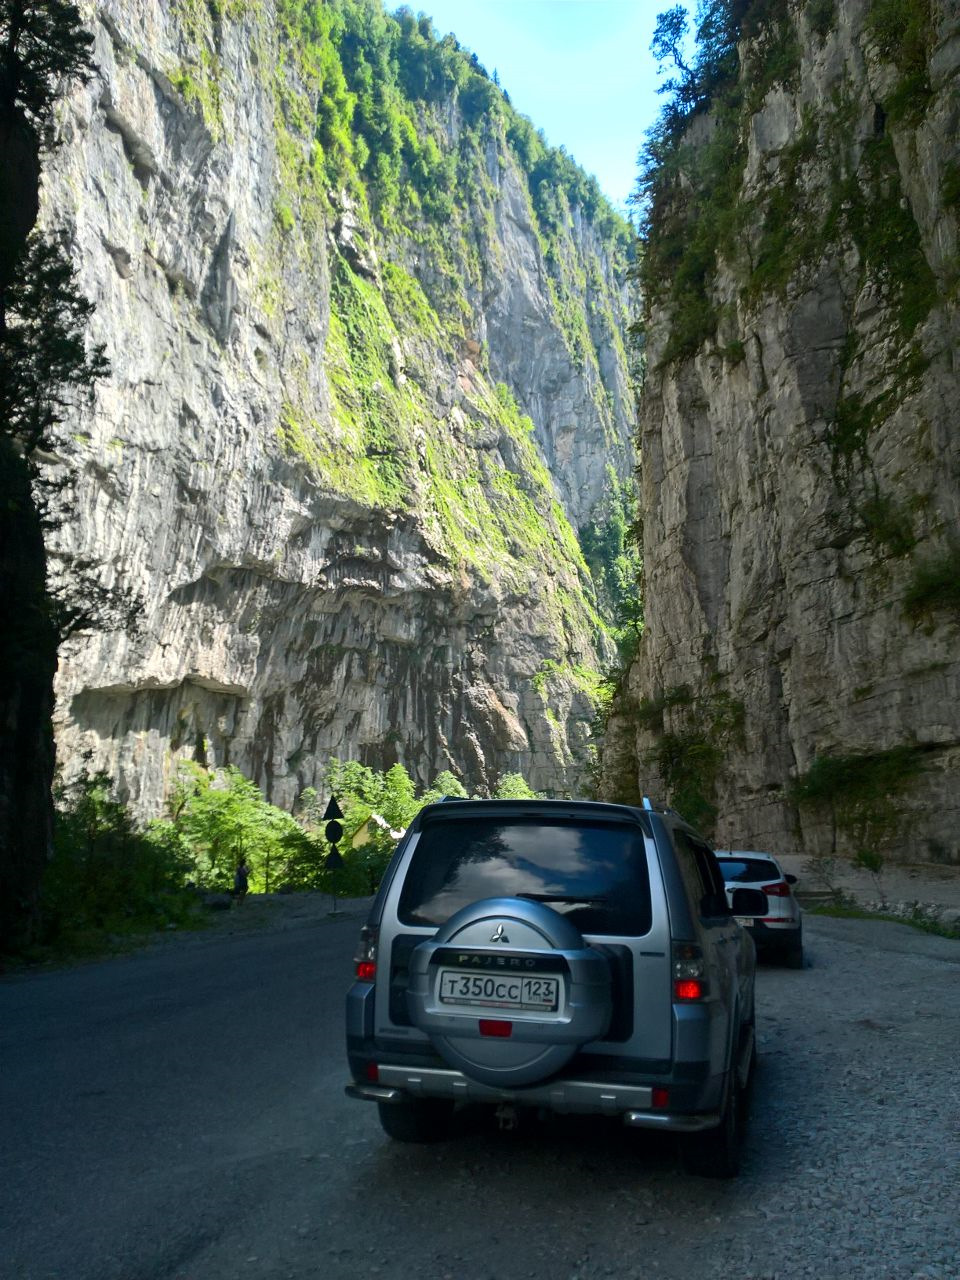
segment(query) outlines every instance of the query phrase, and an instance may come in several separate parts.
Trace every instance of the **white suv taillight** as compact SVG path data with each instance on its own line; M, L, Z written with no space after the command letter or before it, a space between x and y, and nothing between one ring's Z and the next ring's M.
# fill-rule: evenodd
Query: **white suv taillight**
M674 999L685 1002L703 1000L707 993L707 983L702 948L694 943L674 942L672 946L673 989Z
M790 886L784 882L779 882L762 886L761 892L770 896L787 898L791 896Z
M356 968L356 978L361 981L373 982L376 976L376 971L378 936L378 929L368 925L364 925L361 930L359 942L354 959Z

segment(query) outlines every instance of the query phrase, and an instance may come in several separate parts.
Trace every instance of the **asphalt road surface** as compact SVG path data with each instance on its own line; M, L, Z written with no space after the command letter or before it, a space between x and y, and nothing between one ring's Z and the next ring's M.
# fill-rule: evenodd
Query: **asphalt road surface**
M281 932L177 944L76 969L0 980L0 1280L220 1280L402 1276L425 1280L594 1280L611 1276L699 1280L815 1276L819 1280L956 1280L960 1275L958 1050L960 1046L960 944L890 924L806 918L809 967L800 973L764 966L759 974L760 1062L744 1174L733 1184L694 1179L680 1172L671 1142L595 1122L532 1124L504 1134L482 1121L466 1121L452 1141L431 1148L394 1145L381 1134L374 1107L346 1099L341 1013L358 921L334 920Z

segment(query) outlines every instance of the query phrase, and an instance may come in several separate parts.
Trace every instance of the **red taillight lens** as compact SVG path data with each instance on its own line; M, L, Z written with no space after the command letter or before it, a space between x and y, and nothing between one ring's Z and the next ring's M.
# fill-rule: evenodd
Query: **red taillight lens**
M378 1064L374 1062L368 1062L366 1066L365 1074L367 1082L372 1083L378 1083L379 1079L379 1071Z
M359 981L374 981L376 974L376 961L359 961L356 965L356 976Z
M768 885L762 887L761 891L769 896L780 897L790 897L790 886L782 881L777 883Z
M663 1110L669 1108L669 1090L665 1087L660 1086L652 1088L651 1103L653 1109Z
M705 993L705 983L699 979L679 979L674 981L674 994L676 999L682 1001L693 1001L702 999Z
M512 1034L513 1025L511 1021L488 1019L479 1019L479 1031L482 1036L509 1038Z

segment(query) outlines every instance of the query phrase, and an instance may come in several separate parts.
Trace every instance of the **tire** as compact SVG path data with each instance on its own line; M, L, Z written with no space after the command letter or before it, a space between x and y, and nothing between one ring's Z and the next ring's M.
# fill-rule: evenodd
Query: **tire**
M804 962L804 958L802 938L798 938L796 944L785 953L784 960L786 967L793 970L799 970L803 968Z
M742 1119L745 1125L748 1108L747 1103L752 1093L753 1085L758 1063L758 1051L755 1019L749 1026L752 1033L752 1045L748 1068L747 1082L743 1091L743 1110Z
M716 1128L683 1137L681 1147L682 1164L687 1172L697 1176L728 1179L739 1175L744 1115L744 1097L737 1081L737 1072L734 1065L728 1072L720 1123Z
M442 1140L448 1136L454 1108L451 1103L437 1099L410 1099L400 1103L378 1103L379 1120L384 1131L394 1141L410 1143L428 1143Z

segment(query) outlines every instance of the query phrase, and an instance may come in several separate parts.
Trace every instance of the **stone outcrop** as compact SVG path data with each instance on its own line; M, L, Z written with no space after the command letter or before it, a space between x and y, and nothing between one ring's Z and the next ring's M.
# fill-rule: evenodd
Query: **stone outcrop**
M631 468L630 396L620 331L627 299L623 272L597 228L573 205L558 234L559 252L585 277L590 339L579 351L564 328L526 178L495 116L487 124L483 190L457 211L448 246L397 224L380 225L356 189L290 185L311 154L313 97L280 56L284 37L271 4L225 7L215 22L206 6L107 0L93 12L98 78L69 98L61 123L64 143L44 179L42 218L69 239L83 291L96 305L90 340L104 343L112 370L60 449L70 483L57 551L66 578L80 565L135 603L136 627L77 636L60 653L58 754L68 776L82 766L106 768L141 814L158 813L181 756L237 765L285 806L337 755L384 767L399 759L422 782L451 767L473 788L492 786L503 771L521 770L535 787L558 793L583 785L594 705L590 674L611 656L573 531L595 514L609 484L608 466L623 479ZM467 127L453 92L423 124L442 122L454 149ZM468 251L462 229L471 225L481 243ZM459 269L463 297L448 297Z
M729 212L737 233L717 240L702 299L712 331L681 342L681 297L664 289L651 305L647 326L648 372L640 403L647 631L614 710L605 763L608 790L685 795L725 847L828 853L865 851L925 861L960 861L960 547L960 459L957 308L960 25L954 5L907 5L890 31L888 6L845 0L835 6L791 5L740 45L739 115L717 101L688 123L685 174L710 146L726 146L740 180ZM686 212L666 193L654 223L652 239L670 234L669 220L722 203L720 188L685 177ZM771 81L776 58L786 73Z

